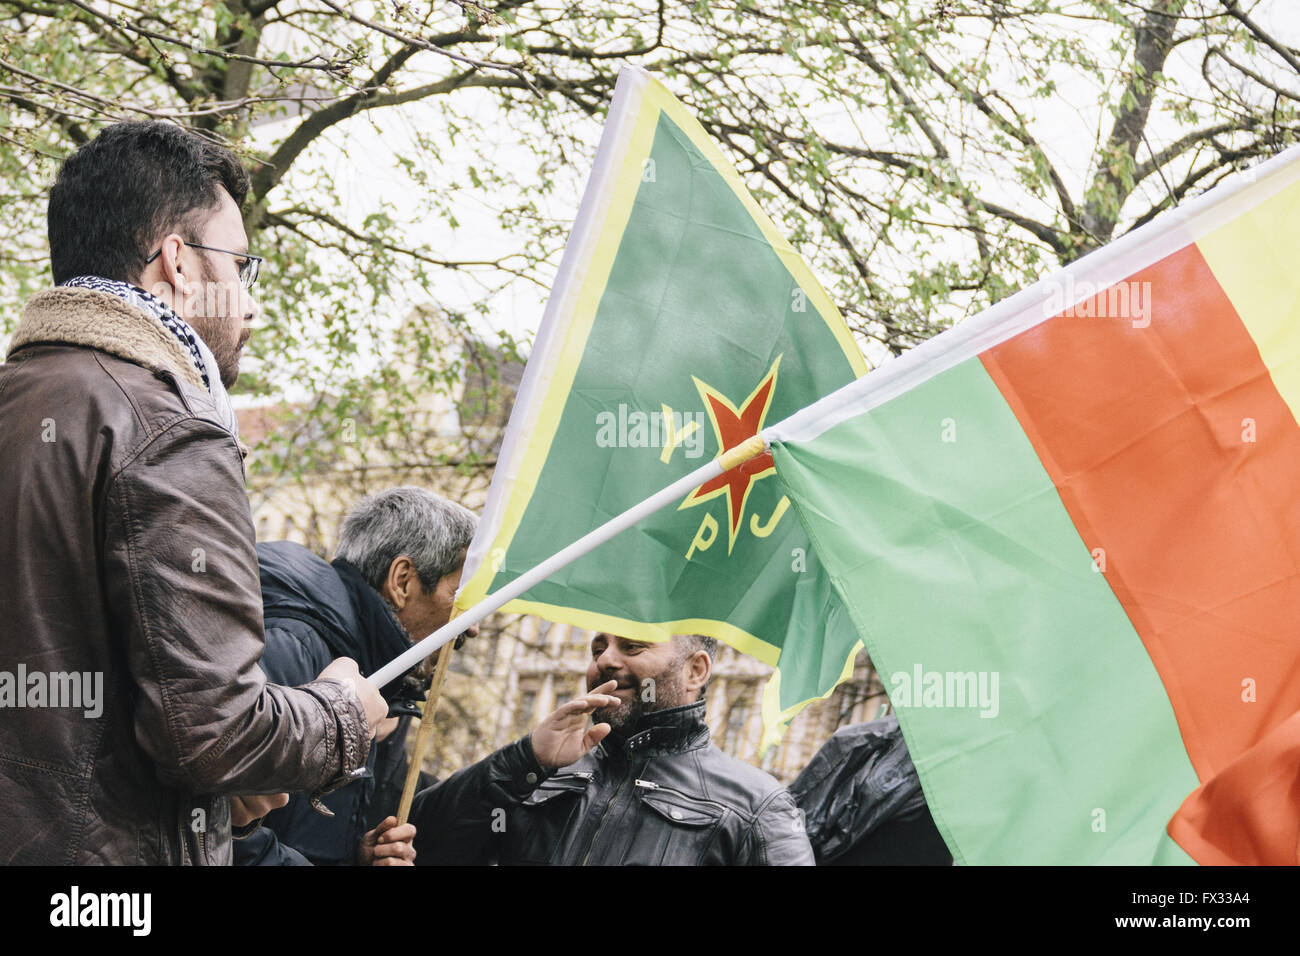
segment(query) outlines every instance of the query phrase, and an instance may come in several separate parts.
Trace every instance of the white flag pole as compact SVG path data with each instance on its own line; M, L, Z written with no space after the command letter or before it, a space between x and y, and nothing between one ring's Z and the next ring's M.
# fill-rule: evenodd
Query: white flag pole
M559 570L603 544L645 517L682 498L696 487L763 453L767 445L762 435L755 435L590 532L463 613L370 675L368 679L378 687L383 687L469 628Z

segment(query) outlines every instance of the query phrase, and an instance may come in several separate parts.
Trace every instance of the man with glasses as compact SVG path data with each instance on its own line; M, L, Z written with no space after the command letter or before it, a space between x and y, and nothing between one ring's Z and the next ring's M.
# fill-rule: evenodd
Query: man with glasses
M202 269L200 281L181 284L184 291L180 311L205 342L211 342L214 355L219 351L218 363L223 381L228 388L238 373L238 359L252 331L241 322L239 327L228 320L239 314L249 324L255 316L255 302L244 294L250 292L260 270L261 257L184 240L184 246L229 257L234 263L237 277L233 279L223 263L213 263L212 257L200 257ZM167 280L166 261L161 258L166 248L165 244L144 260L147 267L159 261L159 268L151 271L160 274L158 288L160 297L165 297L176 286ZM246 301L249 312L241 311ZM181 274L177 263L177 276Z
M339 658L299 689L268 684L257 664L265 643L253 525L244 488L243 452L226 389L235 382L257 308L249 294L260 260L250 253L240 214L249 180L232 153L170 123L131 123L111 125L65 161L51 190L47 219L54 287L33 297L24 309L0 374L0 679L0 863L229 864L232 826L251 825L287 791L328 792L364 773L369 745L388 707L351 658Z

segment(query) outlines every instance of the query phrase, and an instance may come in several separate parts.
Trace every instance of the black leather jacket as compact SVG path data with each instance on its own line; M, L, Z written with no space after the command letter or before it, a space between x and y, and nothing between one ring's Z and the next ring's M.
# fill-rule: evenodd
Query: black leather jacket
M527 736L417 795L411 817L417 828L417 864L698 865L813 865L813 853L790 793L765 772L727 755L710 743L702 701L645 715L627 739L612 735L576 763L548 774L537 761Z

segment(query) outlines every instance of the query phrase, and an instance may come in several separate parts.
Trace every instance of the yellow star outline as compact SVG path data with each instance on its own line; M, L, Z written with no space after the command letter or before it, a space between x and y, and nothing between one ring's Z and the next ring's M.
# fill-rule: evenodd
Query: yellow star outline
M775 392L778 367L782 357L779 353L767 373L738 409L722 394L696 377L692 376L713 426L721 454L761 431ZM729 534L728 553L732 551L739 530L742 525L747 499L756 481L776 472L771 453L765 453L732 469L694 489L679 506L679 510L705 502L722 495L726 495Z

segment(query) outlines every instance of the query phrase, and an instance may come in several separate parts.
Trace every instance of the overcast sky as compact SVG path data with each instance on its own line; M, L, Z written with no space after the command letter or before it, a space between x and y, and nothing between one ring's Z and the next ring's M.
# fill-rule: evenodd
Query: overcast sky
M312 149L303 168L290 174L304 176L312 168L325 171L334 180L343 204L335 213L356 228L386 201L401 214L414 208L410 179L398 168L397 155L418 155L411 147L411 137L417 128L444 141L442 172L446 178L464 180L469 165L505 164L524 178L536 164L531 152L517 141L517 129L502 120L493 95L472 89L457 96L481 97L482 134L491 152L479 153L481 142L453 147L443 125L443 114L435 104L417 102L364 114L330 130ZM1048 155L1077 198L1091 173L1087 165L1097 138L1109 130L1110 116L1099 107L1093 83L1058 69L1059 96L1048 100L1012 100L1029 117ZM409 216L402 229L411 245L428 244L435 254L451 257L491 259L518 248L518 239L501 231L497 210L478 190L455 191L450 200L460 227L452 233L440 219ZM497 328L530 342L543 314L547 289L518 279L496 298L490 320L478 322L479 333L490 339ZM547 197L538 197L545 215L569 223L575 215L601 129L592 121L585 168L575 169ZM846 115L832 107L816 118L819 129L841 141L884 142L888 131L872 127L870 117ZM1292 44L1300 43L1300 0L1277 0L1255 10L1256 19ZM431 291L441 304L457 310L480 298L481 288L471 280L444 270ZM982 196L1022 206L1025 196L954 155L963 175L975 182ZM1176 51L1165 71L1187 89L1202 88L1199 58L1186 46ZM1154 113L1148 135L1156 149L1177 130L1171 117ZM424 289L410 288L392 307L394 324L428 296ZM260 126L256 136L264 146L287 132L283 123ZM1142 196L1154 203L1165 187L1157 176L1141 185ZM1099 33L1091 52L1100 58L1107 54ZM874 365L887 358L880 350L867 355ZM1016 91L1009 78L1003 89L1011 97ZM537 276L548 287L551 275ZM776 220L779 209L766 210ZM824 285L830 286L829 277L819 276Z

